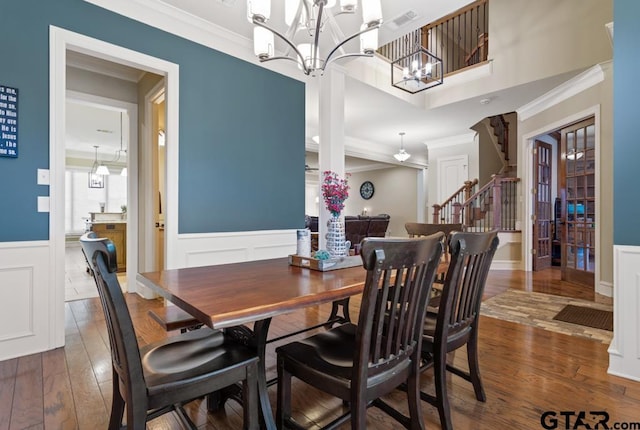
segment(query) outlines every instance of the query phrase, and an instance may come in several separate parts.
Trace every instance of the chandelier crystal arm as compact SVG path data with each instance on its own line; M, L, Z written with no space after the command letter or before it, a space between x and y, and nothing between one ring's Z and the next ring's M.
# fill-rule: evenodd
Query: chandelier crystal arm
M276 30L265 24L262 17L255 15L253 18L253 23L258 26L263 27L277 36L281 39L294 51L297 56L305 74L308 75L311 71L305 63L304 58L300 52L295 45L282 34ZM283 57L259 57L259 61L262 62L269 61L275 59L288 59L296 62L296 58L285 56Z
M359 31L345 39L332 49L326 58L322 69L323 71L328 63L331 62L331 58L334 54L338 50L347 43L363 34L368 32L379 28L381 23L380 21L374 21L374 22L367 24L367 28ZM346 54L335 58L334 61L341 58L355 56L365 56L369 57L373 56L373 52L366 52L364 53L360 53Z

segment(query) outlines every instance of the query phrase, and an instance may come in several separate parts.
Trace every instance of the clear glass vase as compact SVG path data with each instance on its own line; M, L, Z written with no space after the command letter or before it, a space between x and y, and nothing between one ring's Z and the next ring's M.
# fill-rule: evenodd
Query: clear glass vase
M345 239L345 225L343 220L338 216L333 216L327 221L326 246L327 250L332 258L339 257L348 256L349 246Z

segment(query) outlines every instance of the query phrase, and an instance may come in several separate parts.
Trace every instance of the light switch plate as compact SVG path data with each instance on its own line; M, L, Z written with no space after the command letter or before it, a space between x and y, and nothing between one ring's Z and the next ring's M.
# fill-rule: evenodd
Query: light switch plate
M50 185L50 173L49 169L37 169L37 184L40 185Z
M37 200L38 208L38 212L50 212L50 197L48 196L38 196Z

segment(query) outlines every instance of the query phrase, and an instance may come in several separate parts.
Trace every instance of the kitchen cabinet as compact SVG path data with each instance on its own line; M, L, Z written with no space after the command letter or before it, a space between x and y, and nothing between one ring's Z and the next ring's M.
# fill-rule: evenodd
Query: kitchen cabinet
M107 237L115 244L118 272L126 272L126 247L127 223L124 221L114 221L110 222L93 222L91 229L98 237Z

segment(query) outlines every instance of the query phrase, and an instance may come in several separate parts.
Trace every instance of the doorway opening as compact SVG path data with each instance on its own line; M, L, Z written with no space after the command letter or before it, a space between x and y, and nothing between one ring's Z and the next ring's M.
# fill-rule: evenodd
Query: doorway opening
M128 154L133 145L137 145L136 126L131 127L131 119L137 118L137 105L123 101L96 96L87 92L67 91L67 124L65 135L65 302L97 296L97 290L78 240L81 235L91 230L102 237L110 237L118 251L118 275L123 290L127 292L127 254L133 250L127 249L128 163ZM104 75L84 71L80 73L82 63L76 61L67 67L68 88L80 87L78 80L86 84L85 91L91 91ZM107 171L106 175L97 174L96 169L102 165Z

